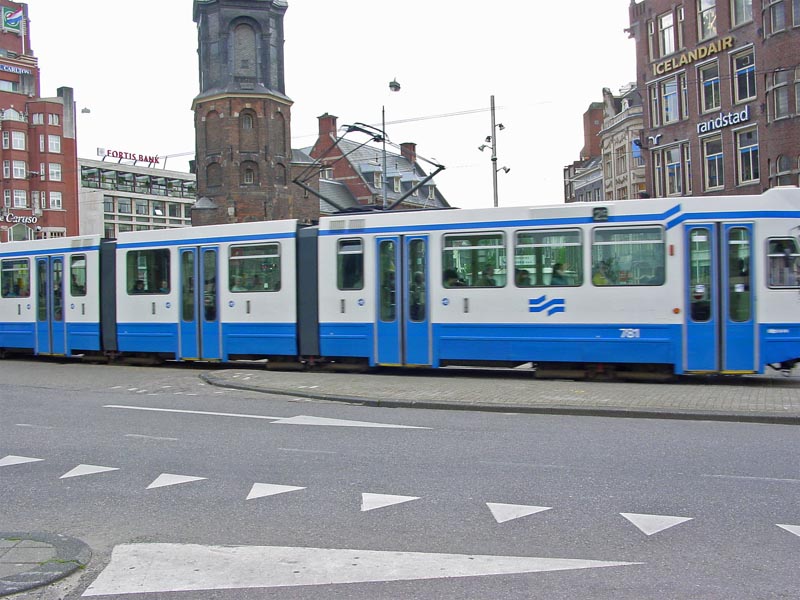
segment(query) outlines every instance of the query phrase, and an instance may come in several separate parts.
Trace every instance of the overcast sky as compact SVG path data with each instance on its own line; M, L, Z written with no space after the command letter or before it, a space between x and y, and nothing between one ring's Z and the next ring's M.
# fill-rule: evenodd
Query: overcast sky
M497 136L498 166L512 169L499 175L499 205L527 205L563 202L562 168L578 158L583 144L582 116L591 102L601 101L604 86L615 92L635 78L635 45L627 35L629 0L580 0L536 3L507 0L468 3L461 0L404 0L400 3L369 0L290 0L285 19L286 94L293 100L291 125L294 149L312 145L316 137L318 116L326 112L337 116L339 125L356 122L381 125L381 108L385 106L388 137L393 143L416 142L419 155L436 160L447 168L435 181L452 206L484 207L493 205L491 153L477 150L490 131L490 95L495 95L497 122L506 126ZM140 0L136 2L29 0L31 46L39 61L43 97L55 96L58 86L73 87L78 107L79 157L95 159L97 147L164 156L194 153L192 100L198 93L197 28L192 19L192 0ZM188 155L167 158L167 168L188 170ZM402 91L390 93L388 83L396 78Z

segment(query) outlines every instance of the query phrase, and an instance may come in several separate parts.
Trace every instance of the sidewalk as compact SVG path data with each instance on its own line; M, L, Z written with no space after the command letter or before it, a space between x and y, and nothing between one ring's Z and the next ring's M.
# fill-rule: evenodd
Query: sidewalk
M0 596L15 594L52 583L87 565L91 557L91 552L88 546L76 539L61 535L42 533L0 532Z
M800 368L787 376L777 373L758 376L718 377L685 377L671 383L644 383L556 380L534 379L532 371L508 371L490 370L481 372L453 369L418 371L380 370L364 374L314 372L268 371L254 367L203 372L201 376L207 383L216 386L322 400L355 403L370 406L626 417L685 419L800 424Z

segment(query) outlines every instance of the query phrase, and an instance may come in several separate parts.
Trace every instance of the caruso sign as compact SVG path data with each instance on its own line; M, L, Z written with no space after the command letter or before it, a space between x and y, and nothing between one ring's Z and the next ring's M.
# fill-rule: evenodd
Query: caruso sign
M697 124L697 133L701 134L710 132L730 126L748 122L750 119L750 107L749 105L739 112L720 113L718 117L701 122Z
M20 216L9 213L2 217L2 220L8 223L12 223L35 224L38 222L38 217L34 216Z
M653 64L653 70L654 76L660 76L696 61L701 60L718 53L729 49L733 47L734 40L732 35L719 40L697 48L693 50L659 63Z

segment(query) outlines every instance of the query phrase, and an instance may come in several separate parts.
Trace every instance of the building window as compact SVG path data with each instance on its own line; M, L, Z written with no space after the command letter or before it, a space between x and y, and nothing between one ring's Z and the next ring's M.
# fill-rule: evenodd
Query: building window
M794 73L794 80L795 102L795 113L800 115L800 67L796 67ZM800 11L800 7L798 7L799 12ZM796 0L799 2L800 4L800 0Z
M721 189L724 185L723 152L721 136L703 140L703 154L705 166L705 186L706 190Z
M7 189L3 189L3 205L6 209L7 208L11 207L11 190Z
M135 202L135 212L137 215L141 215L145 216L149 214L148 207L148 201L144 200L136 199Z
M793 9L792 7L793 15L793 27L800 27L800 0L793 0Z
M768 93L772 98L770 105L771 121L789 116L790 110L789 85L790 73L786 70L779 70L768 75L768 82L771 84L768 89Z
M401 178L399 177L394 177L393 180L393 189L395 193L397 193L401 192Z
M756 97L756 85L754 59L754 51L751 49L744 53L734 56L734 97L736 103L740 103Z
M24 190L13 190L13 208L27 208L27 192Z
M648 87L648 92L650 100L650 113L651 127L656 127L660 126L660 108L658 92L658 85L653 85Z
M667 195L682 195L682 189L683 178L680 147L675 147L664 151L664 161L666 165L666 187Z
M689 144L687 143L682 145L683 158L685 167L685 193L689 196L692 192L692 181L691 158L691 149Z
M13 163L13 179L25 179L27 176L27 167L25 161L18 161L14 160Z
M252 130L254 122L253 119L253 115L250 113L243 113L241 116L241 126L243 130Z
M3 131L2 134L2 148L5 149L9 149L10 145L10 132L8 131Z
M792 185L792 180L793 178L791 173L792 167L792 162L790 156L782 155L777 158L776 164L777 172L776 171L775 185L779 186Z
M752 0L731 0L731 24L733 28L753 20L752 5Z
M57 163L49 163L48 177L50 181L62 181L62 171L61 164Z
M12 131L11 134L11 144L13 149L18 150L26 150L26 134L21 131Z
M320 169L320 179L323 180L333 180L334 176L333 173L333 169L328 167L325 167Z
M716 36L717 32L716 23L716 0L697 0L698 14L698 32L699 40L704 40Z
M758 135L757 130L753 130L741 131L736 133L736 140L738 160L739 175L739 184L744 184L758 182L760 178L759 169L759 158Z
M681 49L685 48L685 32L684 34L685 25L684 10L681 5L677 10L677 47Z
M33 113L31 121L33 125L40 125L44 124L44 114L42 113Z
M662 154L659 150L652 153L653 162L654 184L655 193L656 197L662 197L664 194L662 158Z
M660 87L662 114L662 120L665 125L678 121L680 117L678 99L678 84L677 77L661 82Z
M11 161L7 160L3 160L3 179L7 179L11 178Z
M767 9L769 17L770 34L771 34L786 30L786 16L784 0L768 0L768 5Z
M54 126L59 126L60 124L60 116L57 114L49 113L48 116L48 124Z
M52 153L61 153L61 137L57 135L48 135L48 151Z
M617 175L621 175L625 174L628 170L627 165L627 150L626 146L620 146L614 150L616 157L616 171Z
M50 197L50 209L62 209L62 192L51 191L49 195Z
M701 87L700 91L701 105L702 112L707 112L719 109L721 105L719 67L716 61L698 69L698 77Z
M649 58L652 62L656 57L655 38L655 23L651 20L647 20L648 36L648 40Z
M660 56L663 57L675 52L674 16L672 12L670 12L658 17Z
M255 176L253 168L248 168L244 170L243 183L246 185L251 185L255 183Z
M131 198L117 198L117 212L125 214L131 214Z
M258 183L258 167L256 163L250 161L242 163L240 173L242 185L254 185Z

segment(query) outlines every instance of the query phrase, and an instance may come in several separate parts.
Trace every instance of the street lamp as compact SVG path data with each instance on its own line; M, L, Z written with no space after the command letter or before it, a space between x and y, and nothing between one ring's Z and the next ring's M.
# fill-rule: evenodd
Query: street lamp
M382 121L383 159L382 175L383 191L383 208L385 209L387 205L388 189L387 166L386 137L387 138L386 130L385 109L385 105L382 105ZM394 78L389 84L389 89L393 92L398 92L401 88L400 84Z
M500 168L497 167L497 149L496 130L501 131L505 129L504 124L495 124L495 103L494 94L490 98L491 128L491 134L484 139L486 143L481 145L478 149L482 152L488 147L492 152L491 159L493 183L494 203L494 207L498 207L498 188L497 173L501 170L505 173L509 172L510 168L505 166Z

